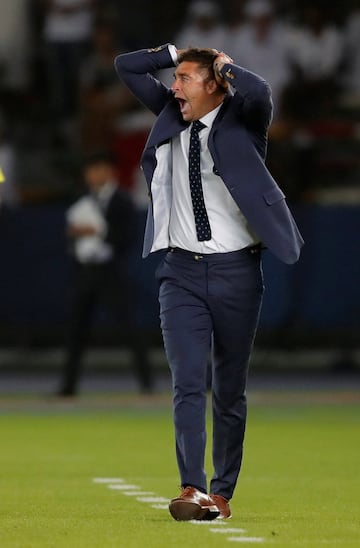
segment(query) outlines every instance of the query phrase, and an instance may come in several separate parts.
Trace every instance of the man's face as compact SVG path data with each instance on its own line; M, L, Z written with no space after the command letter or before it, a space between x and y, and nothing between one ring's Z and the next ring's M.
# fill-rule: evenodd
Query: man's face
M199 67L198 63L185 61L178 65L175 72L175 80L172 86L175 98L178 100L182 116L185 121L191 122L200 118L215 108L214 105L214 80L207 80L208 76L208 70Z
M100 163L95 163L86 167L84 174L85 182L90 190L95 192L98 190L113 177L113 170L112 166L106 163L98 162Z

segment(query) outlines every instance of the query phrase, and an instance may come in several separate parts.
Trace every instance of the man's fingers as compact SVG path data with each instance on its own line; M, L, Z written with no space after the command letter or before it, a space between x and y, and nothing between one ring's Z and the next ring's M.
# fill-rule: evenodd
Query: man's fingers
M230 56L223 52L219 52L219 53L216 60L218 60L222 62L223 63L232 63L234 62L232 58Z

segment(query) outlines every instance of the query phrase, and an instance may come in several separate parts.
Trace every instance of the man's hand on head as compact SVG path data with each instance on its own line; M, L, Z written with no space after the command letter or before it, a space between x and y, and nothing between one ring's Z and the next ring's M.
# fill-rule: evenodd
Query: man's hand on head
M216 79L219 85L224 85L224 79L221 73L222 68L226 64L233 64L233 59L229 56L223 52L219 52L216 58L215 58L213 66Z

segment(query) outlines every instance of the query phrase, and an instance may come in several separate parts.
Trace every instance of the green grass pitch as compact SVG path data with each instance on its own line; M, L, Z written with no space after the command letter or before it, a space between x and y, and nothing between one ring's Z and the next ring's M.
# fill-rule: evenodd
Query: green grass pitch
M244 546L308 547L319 548L323 546L360 547L360 407L358 401L320 396L320 400L301 393L285 396L280 394L250 397L249 416L243 468L232 504L233 518L220 527L216 523L198 524L174 522L165 509L152 508L151 503L138 501L136 496L126 495L124 490L110 489L107 484L93 483L95 477L119 478L157 497L170 498L178 494L178 477L175 461L170 397L166 395L153 399L134 396L84 396L77 404L61 403L32 398L3 398L0 403L0 548L7 548L119 548L166 548L184 545L194 548L231 546L237 542ZM229 533L211 532L215 529L229 528ZM208 472L212 468L208 457ZM240 533L231 529L244 529Z

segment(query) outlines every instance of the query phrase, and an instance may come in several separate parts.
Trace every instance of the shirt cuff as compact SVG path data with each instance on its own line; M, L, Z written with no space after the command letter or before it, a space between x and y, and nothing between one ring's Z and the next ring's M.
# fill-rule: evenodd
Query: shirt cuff
M171 56L175 66L178 64L178 57L177 50L175 46L176 45L169 44L168 47L169 52Z

